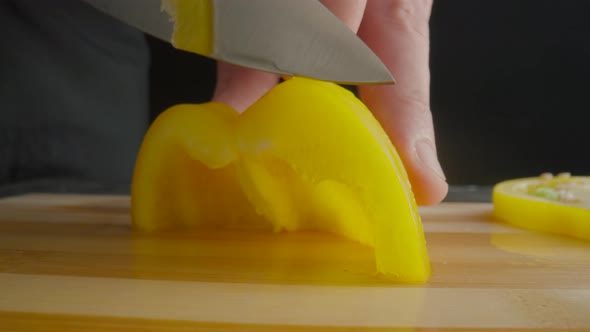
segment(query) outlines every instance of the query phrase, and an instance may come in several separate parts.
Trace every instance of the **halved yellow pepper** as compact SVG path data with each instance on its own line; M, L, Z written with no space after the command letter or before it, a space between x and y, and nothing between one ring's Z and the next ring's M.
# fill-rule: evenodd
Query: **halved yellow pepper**
M493 201L495 215L501 220L521 228L548 233L563 235L580 239L590 240L590 177L575 176L565 173L556 176L546 173L538 177L514 179L501 182L496 185L493 190Z
M132 219L138 228L151 231L160 229L185 227L189 228L208 227L245 228L280 231L315 230L335 233L375 248L377 271L399 281L410 282L425 282L430 276L430 265L421 222L405 169L388 137L364 104L351 93L335 84L302 78L292 78L278 85L242 114L221 103L209 103L198 105L177 105L167 110L153 123L144 139L136 164L132 187Z

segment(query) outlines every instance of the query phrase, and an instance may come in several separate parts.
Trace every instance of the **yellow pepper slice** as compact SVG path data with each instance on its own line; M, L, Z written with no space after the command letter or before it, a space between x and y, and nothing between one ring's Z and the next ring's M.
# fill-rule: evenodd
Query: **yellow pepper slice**
M388 137L363 103L347 90L335 84L297 77L279 84L243 113L239 114L224 104L178 105L167 110L153 123L145 137L136 164L132 187L132 216L135 226L144 230L209 227L244 228L279 231L318 230L335 233L374 247L377 271L399 281L408 282L424 282L430 277L430 265L421 222L405 169Z
M515 179L504 181L495 185L493 191L493 200L495 215L500 219L521 228L548 233L563 235L586 240L590 240L590 177L578 176L572 176L568 173L564 173L554 176L547 172L538 177Z

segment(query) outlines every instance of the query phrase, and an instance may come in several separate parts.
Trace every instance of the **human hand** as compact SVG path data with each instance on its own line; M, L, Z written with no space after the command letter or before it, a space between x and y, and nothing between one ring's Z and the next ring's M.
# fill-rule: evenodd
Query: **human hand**
M352 30L356 32L375 53L379 56L398 81L395 85L373 86L359 86L360 97L383 127L399 153L408 173L418 205L431 205L439 202L447 195L448 187L436 153L435 137L430 109L429 36L429 27L428 23L432 6L432 0L322 0L322 2ZM218 79L213 99L230 105L239 111L243 111L279 82L279 76L223 63L218 63Z

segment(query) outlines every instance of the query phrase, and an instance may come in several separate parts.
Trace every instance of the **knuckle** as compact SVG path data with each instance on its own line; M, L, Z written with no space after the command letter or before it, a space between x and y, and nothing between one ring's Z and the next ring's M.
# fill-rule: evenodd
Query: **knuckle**
M386 0L386 6L381 14L386 16L387 21L391 24L408 31L417 33L426 37L428 33L428 23L433 0Z
M392 19L397 19L403 21L426 18L430 17L430 9L432 6L432 0L386 0L388 9L386 12Z
M417 91L408 92L403 94L399 96L400 101L401 101L405 104L405 108L412 111L412 112L420 114L426 118L426 120L430 120L431 114L428 93L424 91L420 90L421 91L415 90Z

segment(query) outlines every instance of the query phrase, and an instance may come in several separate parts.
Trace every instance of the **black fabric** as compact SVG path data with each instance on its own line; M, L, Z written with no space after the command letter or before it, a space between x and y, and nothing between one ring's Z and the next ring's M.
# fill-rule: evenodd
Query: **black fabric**
M129 183L138 147L147 127L149 111L148 98L149 50L143 34L101 13L79 0L54 0L50 1L30 0L1 0L0 5L0 99L0 184L54 176L79 178L107 182Z

